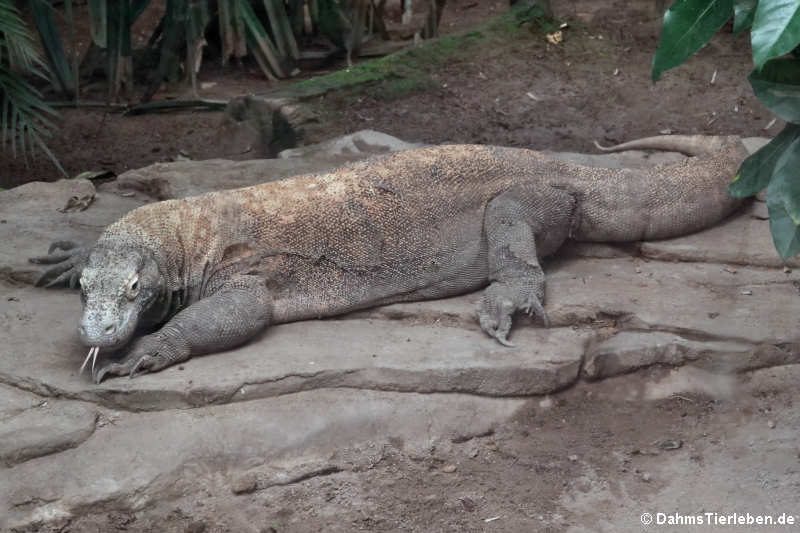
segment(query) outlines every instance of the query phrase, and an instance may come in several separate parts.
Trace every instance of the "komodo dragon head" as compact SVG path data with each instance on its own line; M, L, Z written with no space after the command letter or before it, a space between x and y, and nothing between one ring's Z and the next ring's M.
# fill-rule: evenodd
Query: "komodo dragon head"
M165 292L165 281L154 258L140 249L116 246L112 247L97 245L92 249L80 278L81 296L83 311L78 330L81 341L91 347L82 369L91 357L94 363L100 348L114 350L125 346L132 338L141 320Z

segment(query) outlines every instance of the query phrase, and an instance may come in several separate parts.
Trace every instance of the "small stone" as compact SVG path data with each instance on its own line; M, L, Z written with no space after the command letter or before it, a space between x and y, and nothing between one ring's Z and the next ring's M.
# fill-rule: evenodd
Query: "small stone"
M737 269L730 267L726 266L723 270L726 272L733 274L735 274L739 271Z
M471 499L467 497L462 497L464 498L459 498L459 500L461 504L466 511L471 512L475 510L477 506L477 504Z
M753 294L751 290L742 290L740 293L740 294L745 295L751 295Z
M452 473L456 471L456 465L452 464L448 464L443 467L442 470L445 473Z
M258 487L258 480L254 472L248 472L238 477L233 483L231 489L234 494L245 494L254 492Z
M783 272L788 274L792 272L791 268L787 267L789 266L784 266L783 268Z
M776 423L774 421L770 420L767 422L767 426L771 429L773 429L776 427Z
M578 456L573 454L568 456L569 461L574 462L575 462L578 460Z
M651 475L649 472L646 472L642 473L641 479L645 482L649 482L651 479Z
M185 528L186 533L204 533L207 527L205 522L201 520L196 520L198 521L194 521L187 525L186 530Z

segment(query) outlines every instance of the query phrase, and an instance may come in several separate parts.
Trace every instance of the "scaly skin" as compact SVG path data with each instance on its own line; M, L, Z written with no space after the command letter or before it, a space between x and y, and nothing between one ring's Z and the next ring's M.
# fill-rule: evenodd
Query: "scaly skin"
M556 251L567 238L586 241L632 241L663 238L694 232L717 223L741 203L727 194L727 186L747 152L737 137L671 137L641 139L613 149L666 148L697 156L682 163L643 170L592 168L568 164L529 150L481 146L442 146L395 153L345 166L327 174L309 175L139 207L108 227L89 251L57 242L60 252L37 260L56 264L42 279L74 283L79 277L84 308L78 334L90 349L94 379L160 369L198 354L223 350L245 342L267 325L332 315L393 302L439 298L472 291L489 284L476 312L483 331L507 345L513 314L520 310L538 314L544 321L544 276L538 259ZM96 352L124 349L125 357L95 366ZM134 340L137 330L161 326L159 330Z

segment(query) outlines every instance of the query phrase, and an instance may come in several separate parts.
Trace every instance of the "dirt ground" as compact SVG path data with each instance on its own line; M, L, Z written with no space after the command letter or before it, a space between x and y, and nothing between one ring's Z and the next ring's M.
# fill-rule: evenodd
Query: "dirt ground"
M50 531L80 532L107 531L184 533L215 532L303 533L308 532L389 532L618 533L648 531L727 531L732 527L642 526L642 513L770 513L775 517L788 514L799 520L796 507L800 454L794 438L800 419L796 406L796 370L783 367L734 378L657 368L596 383L584 383L551 397L531 399L511 421L488 432L439 443L422 452L408 452L401 441L355 451L364 467L340 471L332 470L295 483L237 495L208 490L208 498L179 498L133 514L88 509L85 515ZM768 530L797 532L797 527L774 527ZM737 527L737 531L764 531L763 527ZM198 470L198 482L208 476Z
M596 2L577 0L554 2L558 17L570 24L563 31L564 41L556 45L548 44L543 34L526 26L504 38L491 38L429 73L434 86L401 98L388 99L380 90L320 97L325 109L317 137L327 138L367 128L388 133L405 140L433 143L480 143L566 151L591 151L593 140L620 141L664 132L774 136L781 126L779 122L764 130L773 118L755 99L746 79L752 64L747 36L733 37L728 28L687 64L666 73L657 84L650 81L649 68L658 40L660 20L653 0ZM52 138L51 147L71 176L87 170L111 170L116 173L181 156L199 159L235 156L221 149L218 136L221 113L193 112L128 117L95 109L62 109L62 129ZM210 61L199 81L216 85L200 92L202 97L225 98L274 88L254 67L221 69ZM442 33L460 32L507 9L506 3L498 1L449 0L442 19ZM0 188L37 180L49 181L59 178L52 165L42 156L29 165L4 153L0 159ZM157 98L187 96L185 87L164 88ZM102 99L102 90L85 94L86 99Z

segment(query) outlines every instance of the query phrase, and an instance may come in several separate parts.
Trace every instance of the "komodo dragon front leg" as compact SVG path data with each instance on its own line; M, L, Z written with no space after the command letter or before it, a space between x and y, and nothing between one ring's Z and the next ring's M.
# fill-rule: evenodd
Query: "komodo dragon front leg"
M186 360L193 356L232 348L245 342L264 329L272 317L272 299L261 278L253 275L237 275L228 280L211 294L204 297L179 312L156 332L137 339L121 361L110 361L93 371L93 380L99 384L106 375L128 375L132 377L138 373L158 371L166 367Z
M481 329L507 347L513 345L507 338L511 328L513 314L519 310L538 315L547 327L548 321L543 305L544 297L544 274L538 258L554 253L569 236L577 221L577 198L566 190L540 184L523 184L511 188L492 199L486 209L484 221L484 233L488 248L488 279L490 283L483 294L477 313Z

